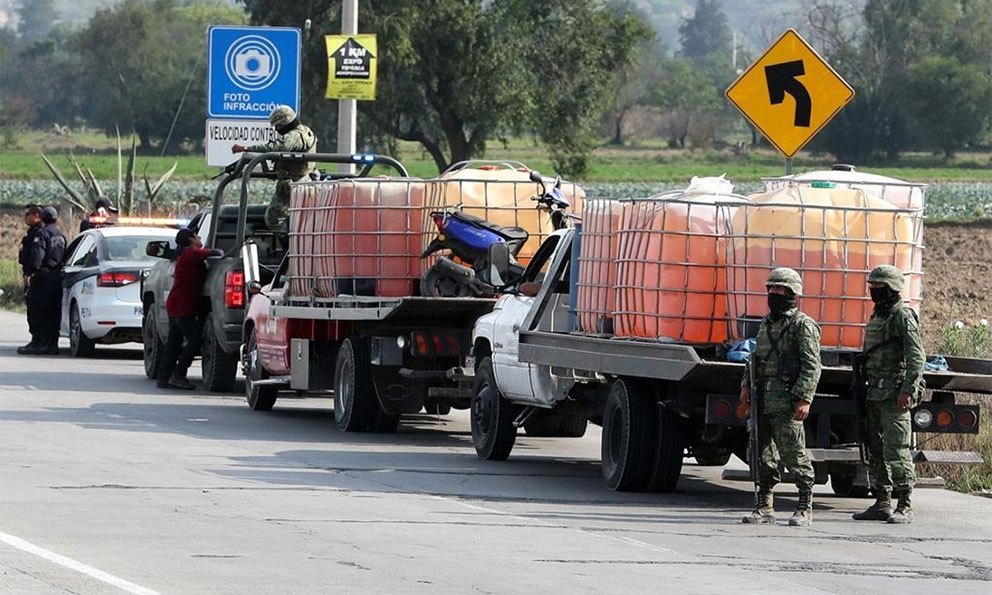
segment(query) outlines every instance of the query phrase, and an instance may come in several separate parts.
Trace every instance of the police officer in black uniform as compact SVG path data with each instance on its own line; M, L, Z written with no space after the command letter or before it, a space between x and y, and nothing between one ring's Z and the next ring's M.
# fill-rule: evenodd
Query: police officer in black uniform
M24 219L27 230L22 240L18 256L18 262L21 267L25 299L29 297L30 287L29 283L32 271L29 267L29 256L34 237L44 226L42 219L42 208L36 204L29 204L25 206ZM29 305L27 318L32 339L28 344L18 348L17 353L22 354L31 354L37 347L35 336L36 332L35 323L36 316L33 316Z
M47 206L42 209L42 220L44 227L33 236L28 254L25 272L29 273L29 290L27 296L28 314L34 348L18 351L25 354L48 355L57 355L61 316L62 288L62 275L61 266L63 262L66 248L66 239L57 224L58 212L53 206Z

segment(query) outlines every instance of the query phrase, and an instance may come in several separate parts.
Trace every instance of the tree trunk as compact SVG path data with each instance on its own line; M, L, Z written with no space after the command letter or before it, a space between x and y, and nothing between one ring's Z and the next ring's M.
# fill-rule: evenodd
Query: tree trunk
M614 133L613 138L610 142L611 145L620 146L624 146L623 124L626 116L625 112L618 110L614 115Z

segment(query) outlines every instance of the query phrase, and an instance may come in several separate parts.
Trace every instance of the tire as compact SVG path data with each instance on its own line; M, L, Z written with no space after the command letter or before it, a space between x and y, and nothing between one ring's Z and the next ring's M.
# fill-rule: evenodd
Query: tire
M201 365L204 387L211 392L231 392L235 381L239 360L238 355L225 352L218 342L213 329L213 316L208 316L205 323Z
M423 275L420 284L421 297L471 297L473 293L467 283L460 277L435 265Z
M245 349L244 364L245 387L246 397L249 408L253 411L271 411L277 399L278 391L274 385L254 385L254 381L269 379L269 374L264 369L259 359L258 354L257 337L253 329Z
M671 492L676 488L681 472L685 452L684 425L681 416L672 408L662 406L656 410L657 422L656 430L657 436L657 441L652 451L654 457L651 478L645 487L645 491L658 492Z
M81 325L81 320L77 304L73 303L70 311L69 328L70 351L71 357L88 357L92 356L95 350L95 341L88 338L82 330Z
M721 450L716 447L709 445L692 448L693 456L696 460L699 466L724 466L728 463L732 453L728 450Z
M587 418L580 416L564 416L560 426L560 431L559 435L563 437L580 438L584 436L587 429L588 423Z
M523 425L528 436L537 437L571 437L576 438L584 436L587 428L587 422L586 417L567 415L551 411L540 411L535 414Z
M334 378L334 417L336 426L342 431L351 432L367 432L375 422L376 409L371 405L377 405L374 385L372 380L369 359L370 354L367 344L360 339L344 339L337 355Z
M479 457L488 460L506 460L513 448L516 437L516 429L513 424L514 415L511 403L500 393L496 383L491 359L487 357L482 359L477 368L471 405L471 427L473 444Z
M373 416L373 420L370 426L370 431L376 433L396 433L401 419L401 414L386 414L379 405L378 402L375 402L375 412Z
M161 369L165 354L165 343L159 339L157 328L157 316L154 309L154 304L150 304L148 312L144 317L142 325L143 359L145 373L147 378L152 379L157 379L159 370Z
M865 486L855 485L855 473L848 473L834 472L830 474L830 480L831 488L834 494L839 496L855 498L864 498L870 496L870 486Z
M607 488L614 491L638 491L651 481L654 461L653 451L657 442L657 417L652 392L635 381L620 379L613 384L604 409L602 439L601 443L602 473Z

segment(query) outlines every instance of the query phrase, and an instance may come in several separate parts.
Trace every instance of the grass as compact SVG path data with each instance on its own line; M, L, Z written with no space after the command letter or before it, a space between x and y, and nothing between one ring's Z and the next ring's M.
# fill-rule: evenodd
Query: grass
M24 312L25 308L23 296L23 291L21 269L20 265L16 261L5 259L0 259L0 290L2 290L2 294L0 294L0 309Z
M661 139L649 139L635 145L599 147L590 155L588 172L579 182L687 182L691 177L726 174L733 182L753 182L763 177L783 175L785 161L771 150L757 150L738 155L728 150L682 151L667 149ZM67 168L66 160L61 156L71 151L100 179L116 178L116 140L94 131L75 132L69 137L38 131L28 131L17 136L17 146L0 149L0 179L34 180L51 178L39 155L42 150L54 159L57 166ZM904 154L895 166L880 165L863 168L915 182L938 181L992 181L992 157L983 153L962 154L949 162L929 154ZM491 142L484 159L522 162L547 174L555 172L545 150L530 138L520 136L505 143ZM201 153L165 157L138 155L137 172L148 170L149 176L164 173L175 161L179 164L173 179L203 180L217 173L218 168L208 168ZM434 177L438 170L427 153L415 143L400 142L396 156L415 177ZM833 162L828 156L802 153L793 161L796 172L827 167ZM131 139L123 138L122 142L129 147ZM322 150L332 150L330 145L321 145Z

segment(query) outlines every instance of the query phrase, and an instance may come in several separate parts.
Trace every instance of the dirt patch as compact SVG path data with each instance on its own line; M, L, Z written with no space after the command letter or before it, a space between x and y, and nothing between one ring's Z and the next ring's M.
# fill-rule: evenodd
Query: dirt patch
M975 325L981 318L992 319L992 219L968 224L939 223L926 226L924 242L927 247L924 257L924 282L923 319L925 339L929 351L934 349L939 341L940 329L958 320Z

